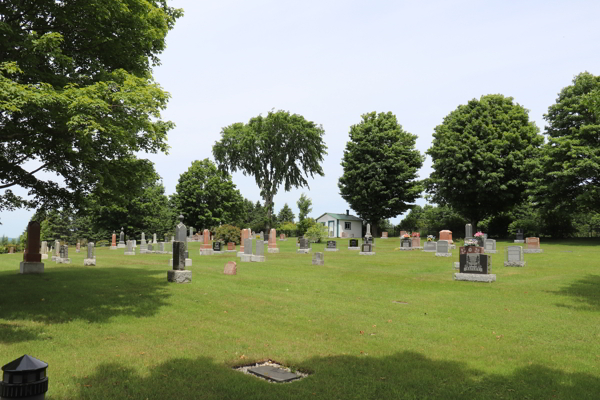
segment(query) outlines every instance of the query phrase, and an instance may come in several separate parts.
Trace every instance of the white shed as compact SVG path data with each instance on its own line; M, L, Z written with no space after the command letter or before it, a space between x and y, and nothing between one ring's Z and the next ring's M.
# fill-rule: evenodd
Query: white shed
M337 238L346 237L351 238L353 237L358 238L362 237L362 232L363 220L357 217L349 214L347 209L346 214L326 213L317 218L316 222L324 225L328 227L329 237L339 237Z

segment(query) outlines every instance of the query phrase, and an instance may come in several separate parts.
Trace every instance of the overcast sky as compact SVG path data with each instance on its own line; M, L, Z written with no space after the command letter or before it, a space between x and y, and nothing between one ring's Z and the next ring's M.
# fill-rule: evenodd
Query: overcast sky
M544 132L543 115L555 100L559 91L570 84L574 76L585 70L600 76L600 30L598 24L600 1L506 1L396 1L308 0L292 2L277 0L173 0L168 4L186 10L167 38L167 50L161 55L162 65L154 70L155 79L173 96L163 116L177 125L169 134L170 154L149 155L163 179L167 194L173 193L179 177L197 159L212 158L211 147L220 137L221 128L236 122L245 122L272 109L290 111L323 126L328 152L323 164L325 176L309 180L310 187L279 193L275 198L276 213L287 202L297 215L296 201L304 191L313 201L312 218L327 212L341 213L350 208L340 195L336 184L343 171L340 164L351 125L359 123L361 114L373 111L394 113L406 131L418 135L417 148L424 153L431 144L433 130L446 115L471 99L498 93L511 97L530 111L530 118ZM33 211L2 212L0 233L14 238L22 233ZM253 177L234 173L233 180L245 198L259 200L259 190ZM431 159L427 157L419 178L426 178L431 173Z

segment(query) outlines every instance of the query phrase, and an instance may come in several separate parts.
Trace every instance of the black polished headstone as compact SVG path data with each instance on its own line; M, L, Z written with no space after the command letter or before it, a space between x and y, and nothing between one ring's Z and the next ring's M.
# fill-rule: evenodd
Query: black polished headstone
M349 247L358 247L358 239L350 239L349 242Z
M222 244L220 243L222 242L216 241L214 242L213 243L213 251L221 251Z

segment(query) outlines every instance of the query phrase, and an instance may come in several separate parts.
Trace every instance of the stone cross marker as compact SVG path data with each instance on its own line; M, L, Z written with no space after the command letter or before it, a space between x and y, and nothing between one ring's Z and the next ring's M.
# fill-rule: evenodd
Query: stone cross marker
M23 256L23 260L20 264L20 273L25 274L44 273L44 263L41 262L41 254L39 253L40 245L40 224L36 221L30 221L27 227L27 239L26 248Z

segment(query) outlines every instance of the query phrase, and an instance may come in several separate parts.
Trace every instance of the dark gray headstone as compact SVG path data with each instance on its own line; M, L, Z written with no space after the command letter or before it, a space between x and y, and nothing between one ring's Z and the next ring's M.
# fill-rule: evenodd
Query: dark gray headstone
M519 228L517 228L516 231L516 240L524 240L524 234L523 229Z
M366 252L372 252L372 244L370 243L363 243L362 246L361 250L363 253Z
M486 254L480 253L468 253L464 254L460 254L459 259L460 264L459 269L460 273L481 274L487 274L491 273L491 256Z
M185 270L185 249L182 242L178 241L173 241L173 270Z
M213 244L212 249L213 247L213 251L219 251L220 253L222 245L221 242L217 241L214 241Z
M337 242L332 240L331 241L327 241L327 248L330 249L336 249L337 247Z
M299 241L300 245L300 249L309 249L309 243L308 239L304 238L301 238Z
M358 239L350 239L349 242L349 247L357 247L359 246Z
M402 239L401 244L401 248L411 248L412 246L412 240L409 238L405 239Z

